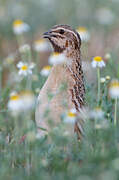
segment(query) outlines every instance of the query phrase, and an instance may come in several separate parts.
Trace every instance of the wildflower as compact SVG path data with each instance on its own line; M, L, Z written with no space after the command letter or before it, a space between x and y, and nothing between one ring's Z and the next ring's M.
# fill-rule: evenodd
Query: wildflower
M15 115L18 111L19 112L23 105L19 95L17 92L13 92L10 94L10 98L8 102L8 108L11 112L12 110Z
M104 112L100 107L96 107L95 109L90 112L90 117L94 119L100 119L104 117Z
M32 62L29 66L27 63L23 63L21 60L17 65L17 66L19 69L19 70L18 74L21 75L27 76L28 74L32 74L32 69L34 68L35 64L33 63Z
M109 96L114 99L119 98L119 82L116 78L115 80L112 80L109 86Z
M11 114L15 115L23 111L25 111L31 109L33 107L35 99L34 94L30 91L23 91L19 93L15 92L13 92L10 94L10 98L8 102L8 109L13 113Z
M95 56L92 61L91 64L93 68L97 68L97 78L98 82L97 80L98 84L98 104L100 100L100 80L101 82L100 77L100 68L105 67L105 63L102 58L103 57L97 56Z
M104 57L107 61L108 60L112 57L111 56L108 52L107 55L106 53Z
M13 55L11 55L6 58L5 59L4 63L5 65L9 65L13 63L14 62L14 58Z
M101 83L105 83L106 79L102 77L100 80Z
M106 80L110 80L110 76L107 75L105 78Z
M108 25L112 24L115 17L115 16L112 11L108 8L102 8L98 9L96 13L96 17L99 23L103 25Z
M30 48L29 44L25 44L21 46L20 45L19 52L21 53L25 53L29 51L30 51L31 48Z
M50 74L51 70L51 66L47 66L43 67L43 68L40 73L41 75L46 77Z
M48 60L49 64L54 65L60 64L66 61L67 58L66 58L64 54L58 53L54 52L56 53L52 53Z
M114 107L114 125L118 124L117 123L117 109L119 94L119 80L115 79L116 80L112 80L109 86L109 96L113 99L115 99L115 103L113 104L115 104Z
M97 56L96 55L93 59L92 63L91 63L93 68L99 67L100 68L105 67L105 63L102 58L103 57Z
M90 38L90 35L88 31L85 27L79 27L77 30L77 31L80 35L80 37L83 43L84 42L88 42Z
M34 94L30 91L28 90L24 90L26 91L22 91L19 93L20 97L21 100L23 105L24 105L23 108L23 110L28 110L32 108L34 106L35 100Z
M84 122L88 119L102 119L104 116L104 112L100 107L96 107L92 110L87 107L84 107L80 109L80 113L78 114L78 118L84 121Z
M35 51L40 52L52 51L51 50L51 48L49 44L46 40L42 39L38 40L37 39L34 43L34 47L33 45Z
M76 119L76 109L72 108L74 109L71 109L67 112L65 117L64 120L65 123L69 123L74 124Z
M13 23L13 30L16 35L19 35L25 32L29 31L30 28L29 25L22 21L23 20L17 19L19 20L15 20Z

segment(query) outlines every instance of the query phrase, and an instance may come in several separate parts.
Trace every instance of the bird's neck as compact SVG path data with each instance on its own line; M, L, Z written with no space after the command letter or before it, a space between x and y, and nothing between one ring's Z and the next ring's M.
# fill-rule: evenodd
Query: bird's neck
M69 71L72 78L75 83L74 83L73 87L72 87L69 89L71 94L73 104L74 104L76 109L79 111L79 109L83 106L84 102L84 96L85 92L84 83L83 74L81 62L80 55L80 50L78 49L79 50L74 50L73 52L73 50L68 53L67 52L67 57L70 58L69 62L67 64L68 71Z

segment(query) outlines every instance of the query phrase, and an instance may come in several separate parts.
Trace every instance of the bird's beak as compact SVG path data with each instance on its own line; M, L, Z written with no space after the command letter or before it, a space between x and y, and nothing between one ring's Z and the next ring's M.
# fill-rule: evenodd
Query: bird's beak
M52 35L52 31L47 31L49 32L45 32L43 35L43 38L50 38Z

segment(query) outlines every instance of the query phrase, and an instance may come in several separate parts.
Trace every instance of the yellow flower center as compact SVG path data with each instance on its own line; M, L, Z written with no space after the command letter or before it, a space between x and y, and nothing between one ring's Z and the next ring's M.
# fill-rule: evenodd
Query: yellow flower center
M68 115L68 117L76 117L76 114L71 112L69 112Z
M10 98L10 100L15 101L19 100L19 95L12 95Z
M42 69L46 70L50 70L51 68L51 66L46 66Z
M110 87L117 88L119 88L119 81L117 80L115 80L110 83Z
M45 42L45 40L43 39L38 39L40 40L36 40L35 43L37 45Z
M103 110L99 107L97 107L96 106L95 111L99 112Z
M96 56L96 58L95 56L93 60L97 62L101 62L102 61L102 57L98 56Z
M24 71L26 71L28 69L27 65L24 65L20 68Z
M61 53L55 52L51 55L56 56L57 56Z
M80 27L76 30L79 32L86 32L88 30L84 27Z
M23 21L18 19L19 20L15 20L13 23L13 26L16 27L21 26L24 22Z

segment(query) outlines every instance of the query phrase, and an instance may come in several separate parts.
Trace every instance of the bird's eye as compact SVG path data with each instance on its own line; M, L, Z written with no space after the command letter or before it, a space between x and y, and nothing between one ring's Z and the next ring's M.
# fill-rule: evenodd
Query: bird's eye
M62 29L58 32L61 34L64 34L65 31Z

